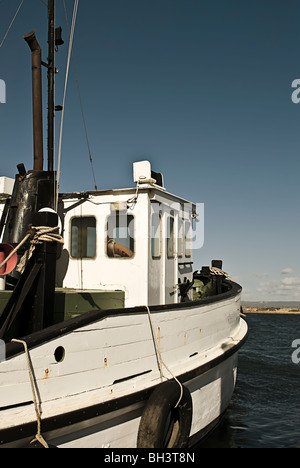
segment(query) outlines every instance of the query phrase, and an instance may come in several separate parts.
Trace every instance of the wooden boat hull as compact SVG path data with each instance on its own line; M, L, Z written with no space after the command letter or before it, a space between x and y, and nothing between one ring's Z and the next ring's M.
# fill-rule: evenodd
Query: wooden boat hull
M192 421L187 443L192 446L216 423L229 404L236 382L238 350L246 339L247 326L240 316L240 286L229 281L230 287L226 293L201 301L152 307L149 315L146 307L100 311L93 311L24 338L27 344L36 385L38 405L41 413L41 428L43 436L49 444L59 447L91 447L124 448L137 446L137 436L144 408L154 390L165 381L176 377L189 391L192 401ZM22 345L18 343L8 343L6 349L6 360L0 364L0 447L25 447L34 437L37 431L37 423L29 377L27 358ZM155 341L151 332L150 319L155 333ZM163 374L161 378L158 363L159 358Z

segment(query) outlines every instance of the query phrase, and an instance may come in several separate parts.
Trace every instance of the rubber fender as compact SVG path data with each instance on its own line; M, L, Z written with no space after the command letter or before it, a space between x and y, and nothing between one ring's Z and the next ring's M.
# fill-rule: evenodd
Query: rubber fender
M183 394L180 402L176 408L181 393L181 389L179 385L175 380L171 380L158 385L150 396L143 411L139 427L137 441L137 448L187 448L192 421L192 399L189 390L183 385Z

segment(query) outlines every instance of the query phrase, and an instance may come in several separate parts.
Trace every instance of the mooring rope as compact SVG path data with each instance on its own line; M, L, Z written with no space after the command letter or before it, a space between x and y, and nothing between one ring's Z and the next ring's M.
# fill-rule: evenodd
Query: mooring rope
M17 271L22 274L37 245L46 242L57 242L63 244L64 242L63 238L58 234L59 226L53 227L43 226L35 227L31 226L28 233L30 238L30 248L26 251L22 257L16 270Z
M45 242L57 242L63 244L64 242L62 236L58 234L59 226L54 227L42 226L35 227L33 226L29 226L29 230L26 235L22 240L8 256L0 265L0 270L9 260L21 247L29 238L30 240L30 248L25 252L20 261L16 269L19 273L23 273L27 263L31 257L36 246Z
M154 346L160 374L161 382L163 382L163 377L164 377L162 369L162 365L164 366L178 384L180 388L180 396L175 406L175 408L178 406L182 398L183 394L183 387L181 383L176 377L165 363L162 358L157 341L157 339L154 328L151 316L151 314L149 306L144 306L147 310L150 325L151 329ZM168 380L167 376L165 378Z
M37 422L37 433L35 437L30 443L31 444L35 442L36 440L45 448L49 448L49 447L47 443L41 434L41 417L40 412L38 406L36 392L34 385L33 371L32 370L30 358L27 343L24 341L16 339L13 339L10 341L23 344L27 361L27 364L29 373L30 381L32 392L34 405L36 414Z

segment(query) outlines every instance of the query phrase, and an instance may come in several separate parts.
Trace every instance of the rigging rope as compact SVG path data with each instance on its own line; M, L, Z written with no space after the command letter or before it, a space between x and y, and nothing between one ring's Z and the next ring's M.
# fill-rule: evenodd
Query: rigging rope
M21 0L21 3L20 3L18 8L8 28L0 45L0 49L1 49L12 26L21 8L24 1L25 0Z
M94 184L95 190L99 190L98 189L96 181L95 173L93 165L93 161L88 136L86 121L84 113L83 104L80 89L75 59L74 52L72 49L72 57L73 61L72 61L74 72L77 89L80 103L81 111L83 122L85 134L88 150L92 173ZM70 35L70 27L67 12L65 0L63 0L66 21L69 33L69 37Z
M77 14L78 4L79 0L75 0L74 5L72 21L70 36L66 71L64 91L63 100L63 106L61 120L60 132L59 145L58 159L57 178L57 184L56 207L56 212L57 210L60 179L61 154L62 138L62 133L64 116L66 93L68 79L72 48Z

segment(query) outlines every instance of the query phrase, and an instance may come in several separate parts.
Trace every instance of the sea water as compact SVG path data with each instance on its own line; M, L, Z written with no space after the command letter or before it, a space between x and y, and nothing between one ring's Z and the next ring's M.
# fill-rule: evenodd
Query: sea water
M222 421L212 433L198 446L203 447L254 448L300 448L300 365L295 358L295 340L300 340L300 315L266 314L248 314L246 318L249 328L249 338L239 353L239 368L236 389L229 407Z

